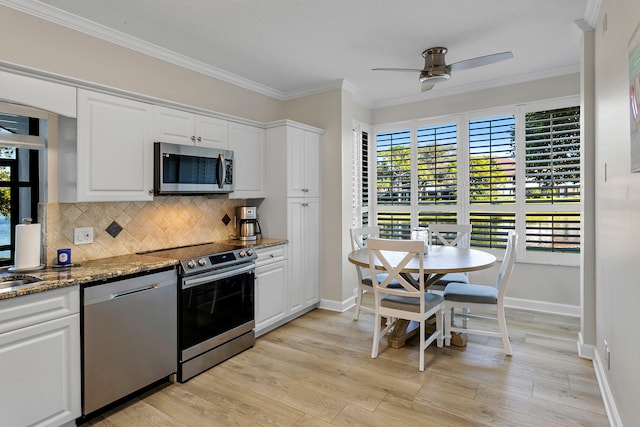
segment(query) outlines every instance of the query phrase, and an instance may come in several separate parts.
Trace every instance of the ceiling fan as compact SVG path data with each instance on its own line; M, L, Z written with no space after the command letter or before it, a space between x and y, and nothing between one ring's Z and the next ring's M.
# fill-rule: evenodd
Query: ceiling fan
M425 59L425 65L423 69L394 68L373 68L372 71L390 71L419 72L419 81L421 84L421 90L424 92L432 89L436 83L448 80L451 76L451 71L459 71L491 64L501 61L513 58L513 54L509 51L468 59L447 65L445 61L445 55L447 52L447 48L441 47L431 47L422 52L422 55Z

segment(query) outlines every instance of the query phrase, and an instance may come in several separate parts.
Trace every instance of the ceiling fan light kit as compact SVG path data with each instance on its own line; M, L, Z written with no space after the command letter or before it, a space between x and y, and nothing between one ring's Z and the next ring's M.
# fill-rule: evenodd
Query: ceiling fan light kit
M447 65L445 59L445 55L448 50L443 47L432 47L421 52L425 60L425 64L423 69L392 68L374 68L373 71L388 71L419 72L419 81L421 84L421 90L426 91L432 89L436 83L443 82L450 79L452 70L458 71L482 66L513 58L513 54L509 51L473 58Z

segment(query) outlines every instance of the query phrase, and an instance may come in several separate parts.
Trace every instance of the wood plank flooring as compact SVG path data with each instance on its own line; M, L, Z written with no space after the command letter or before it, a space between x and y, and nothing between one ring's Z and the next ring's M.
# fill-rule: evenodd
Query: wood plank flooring
M425 354L425 372L418 372L417 338L410 339L405 347L396 350L382 345L378 359L370 359L374 315L362 313L359 321L353 321L353 311L337 313L317 309L258 339L254 347L182 384L164 384L84 424L104 427L159 426L285 426L307 427L340 426L609 426L591 362L577 357L578 319L519 310L509 310L507 319L514 355L505 357L500 339L470 336L466 347L437 348L434 343Z

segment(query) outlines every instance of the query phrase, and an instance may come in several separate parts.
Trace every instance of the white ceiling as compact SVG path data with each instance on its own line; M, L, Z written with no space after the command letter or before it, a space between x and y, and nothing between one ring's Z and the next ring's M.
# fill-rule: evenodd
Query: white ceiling
M379 107L530 80L578 72L580 59L580 31L575 21L588 20L593 0L281 0L99 0L0 0L4 4L175 63L280 99L286 99L343 85L355 94L357 100L370 107ZM423 68L422 50L436 46L448 47L447 63L504 51L513 51L514 59L482 67L454 73L449 81L439 84L430 92L420 93L418 74L371 71L374 67Z

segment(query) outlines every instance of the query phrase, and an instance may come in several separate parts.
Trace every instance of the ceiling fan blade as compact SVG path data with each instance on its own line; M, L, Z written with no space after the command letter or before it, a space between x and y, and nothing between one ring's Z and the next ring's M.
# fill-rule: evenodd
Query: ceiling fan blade
M503 52L469 59L454 63L449 65L451 71L458 71L487 65L513 58L513 55L511 51L506 51L508 52Z
M413 72L419 72L423 71L422 69L418 69L400 68L373 68L372 71L394 71Z
M435 85L434 84L430 84L426 82L422 82L424 83L421 83L421 91L423 92L431 90Z

